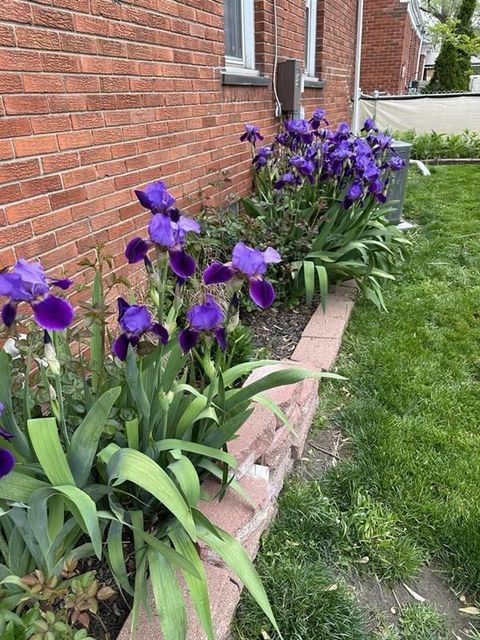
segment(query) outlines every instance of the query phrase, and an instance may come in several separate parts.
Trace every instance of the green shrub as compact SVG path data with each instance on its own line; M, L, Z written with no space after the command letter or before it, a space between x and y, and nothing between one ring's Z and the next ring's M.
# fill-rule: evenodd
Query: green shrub
M480 158L480 133L466 129L459 134L449 133L438 133L434 131L421 134L417 134L414 130L410 130L399 132L393 132L392 136L396 139L411 143L412 147L411 157L418 160L451 158L458 159Z

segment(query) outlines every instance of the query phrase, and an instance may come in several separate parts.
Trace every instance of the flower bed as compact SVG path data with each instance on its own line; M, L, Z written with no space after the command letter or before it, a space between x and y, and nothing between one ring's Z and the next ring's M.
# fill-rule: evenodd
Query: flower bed
M390 173L401 165L399 159L387 157L391 140L368 121L362 137L353 136L344 122L335 132L320 127L325 115L318 109L310 121L288 121L268 152L257 149L258 128L247 124L244 138L253 144L257 191L255 199L242 201L245 211L255 211L256 229L274 224L278 217L287 261L263 236L254 247L242 241L254 228L247 224L238 238L212 251L211 226L200 241L201 224L183 215L163 182L156 182L135 193L142 205L151 212L147 238L132 238L124 254L130 264L144 265L145 285L133 291L128 280L112 273L112 259L98 250L96 260L81 263L92 275L91 297L75 316L72 304L61 293L74 285L67 277L50 278L39 263L20 260L0 277L0 295L6 298L2 311L8 350L0 352L0 509L1 638L83 640L101 605L119 592L132 598L131 623L135 629L150 587L162 634L167 640L184 640L187 636L186 589L203 634L211 640L224 620L214 599L212 616L208 593L232 593L231 580L246 587L277 629L266 594L251 561L261 532L275 511L274 501L293 458L300 455L316 405L318 379L335 376L326 372L335 357L352 303L352 289L344 286L326 303L330 283L355 277L362 292L382 308L380 278L390 278L406 243L381 210ZM266 310L278 299L293 308L303 294L311 302L317 282L323 310L316 310L288 362L249 359L239 326L240 304ZM310 245L305 256L285 240L300 229ZM111 571L111 581L89 569L94 557ZM116 292L118 331L114 328L108 301ZM258 508L254 513L244 500L246 488ZM282 278L286 275L297 284L291 289ZM304 291L297 287L303 273ZM219 578L209 587L208 577Z
M200 503L200 509L212 521L237 539L253 559L257 554L260 538L276 513L276 501L285 477L295 461L300 459L318 403L318 381L312 379L270 391L268 395L285 413L295 434L288 430L282 422L264 407L258 406L239 431L238 438L231 444L230 451L238 460L237 476L251 501L230 490L222 502L215 500ZM348 322L357 291L354 283L346 283L331 294L326 314L319 306L308 322L290 360L257 370L245 384L257 379L275 369L293 365L322 370L331 370L339 351L344 330ZM202 548L201 554L209 580L210 603L212 607L216 640L227 640L231 622L243 587L218 557ZM144 612L133 639L160 640L157 621ZM206 636L199 625L194 608L190 602L188 609L188 640L206 640ZM203 484L208 494L212 498L219 492L215 482L210 479ZM129 640L131 631L131 621L127 621L118 640ZM188 592L184 587L184 594L188 599Z

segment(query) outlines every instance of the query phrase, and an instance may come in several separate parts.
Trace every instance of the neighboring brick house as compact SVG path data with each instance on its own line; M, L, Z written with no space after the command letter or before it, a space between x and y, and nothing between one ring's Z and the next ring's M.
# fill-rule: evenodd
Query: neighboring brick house
M199 208L197 193L221 170L229 171L232 192L243 194L251 187L250 149L238 140L244 122L256 122L268 137L278 129L272 85L274 59L295 58L304 61L309 77L301 100L307 115L315 106L325 106L333 123L350 118L350 100L352 91L357 0L155 0L0 0L0 267L11 265L18 257L41 258L48 270L63 266L68 274L78 273L77 260L99 243L104 243L120 269L124 264L123 252L127 239L144 227L149 217L136 200L132 190L153 180L164 179L181 205L194 214ZM216 195L218 202L223 201L225 193Z
M364 0L364 24L362 44L362 57L360 85L363 93L371 94L375 91L385 92L391 94L407 94L411 81L422 80L421 57L421 48L424 30L423 20L418 0Z

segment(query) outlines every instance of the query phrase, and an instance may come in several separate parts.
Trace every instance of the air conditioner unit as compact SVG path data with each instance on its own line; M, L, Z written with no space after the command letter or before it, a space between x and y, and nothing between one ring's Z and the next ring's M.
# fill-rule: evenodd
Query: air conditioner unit
M387 202L390 203L391 211L387 217L390 221L398 223L402 217L404 203L408 176L408 167L411 153L412 145L406 142L395 140L392 145L389 155L390 157L395 154L401 157L405 162L405 167L399 171L391 172L387 193Z

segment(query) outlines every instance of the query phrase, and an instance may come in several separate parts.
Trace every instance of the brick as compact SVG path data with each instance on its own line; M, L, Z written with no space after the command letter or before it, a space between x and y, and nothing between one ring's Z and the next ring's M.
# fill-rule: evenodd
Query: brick
M17 244L26 240L32 236L32 229L30 221L13 226L8 226L4 229L0 235L0 249L7 247L15 247L18 258L22 256L18 252Z
M94 93L100 91L100 78L92 76L79 75L77 76L66 76L65 83L66 81L66 91L74 93ZM86 98L85 101L86 104Z
M100 112L89 112L82 114L72 114L71 118L73 129L88 129L97 128L105 126L104 115Z
M64 227L56 232L56 235L58 246L62 246L87 235L90 233L90 226L87 220L81 222L77 222L72 225Z
M4 269L12 266L15 261L15 256L14 252L12 248L8 248L0 251L0 269Z
M90 167L81 168L64 174L62 175L64 187L68 189L72 187L91 182L97 179L97 172L95 168L90 166Z
M46 153L52 153L59 150L58 149L57 141L54 135L48 135L44 136L37 136L25 138L21 138L14 141L15 150L17 157L38 155Z
M29 23L32 19L32 9L29 3L25 2L18 2L14 0L2 0L0 7L0 20L4 20L19 23Z
M33 218L32 223L33 230L35 235L41 235L59 228L72 222L73 220L70 209L66 209L43 215L38 215ZM62 253L63 251L63 245L62 247Z
M33 160L27 160L16 162L7 163L0 166L0 183L5 182L14 182L12 181L27 179L36 176L40 174L40 166L37 158Z
M81 202L87 199L87 195L84 186L75 188L65 190L59 193L53 194L49 196L52 209L57 209L69 206L69 205Z
M82 165L92 164L94 163L101 162L106 160L110 160L112 156L111 151L109 147L102 147L98 148L93 148L85 150L80 151L80 160Z
M6 216L9 223L13 224L27 220L50 211L50 204L47 196L41 196L41 197L22 202L12 205L6 207Z
M29 49L44 50L60 50L60 35L56 32L50 31L46 31L42 29L22 27L17 27L16 31L18 46Z
M13 27L5 25L0 25L0 46L12 47L16 45L15 34Z
M66 153L51 155L41 160L44 173L58 172L74 168L79 166L80 160L78 152L74 152L70 153Z
M206 563L205 568L207 578L209 597L215 636L216 640L226 640L229 631L230 624L239 600L241 588L228 570ZM134 640L161 640L165 637L160 632L160 624L155 614L151 616L143 609L140 610L138 627L134 636ZM187 612L188 640L208 640L201 627L194 609L189 600L188 590L181 580L183 595L187 602ZM128 619L119 635L117 640L131 640L130 628L132 620ZM150 589L149 592L149 611L155 611L155 603Z
M211 499L210 501L201 501L198 508L213 524L219 527L234 537L246 547L250 557L255 557L260 536L268 525L272 514L271 505L268 494L268 481L257 477L245 476L240 483L249 496L250 503L231 489L227 491L223 500L213 499L218 493L220 486L218 481L209 478L202 484L202 488ZM201 549L201 556L205 559L222 567L222 561L211 551L202 544Z
M292 361L321 370L329 370L333 365L338 355L341 345L341 338L317 338L303 337L299 342L294 352L291 357Z
M54 233L43 235L39 238L33 238L21 244L16 244L15 250L18 257L22 257L26 259L38 258L38 256L57 247L56 239Z
M249 469L268 449L274 437L277 424L274 415L264 407L257 405L251 415L243 425L238 434L238 437L229 444L229 452L237 459L238 465L238 476L240 477L246 473Z
M95 39L82 36L62 33L60 36L60 44L62 51L68 52L89 54L96 55L97 51L97 43Z
M33 96L6 96L3 98L4 102L5 110L7 114L24 114L49 113L48 99L44 96L31 95Z
M43 71L58 73L65 73L80 72L81 69L79 60L75 56L56 54L41 54L42 67Z
M103 163L97 166L98 178L114 176L126 172L126 165L124 160L113 160L115 161L107 162Z
M58 135L58 145L61 150L65 150L79 148L88 146L92 144L92 133L89 131L77 131L75 132L64 133Z
M58 95L49 97L50 112L65 112L82 111L86 110L86 97L81 95L63 95L61 96Z
M62 189L62 183L59 175L53 175L52 176L44 177L30 180L27 182L22 183L22 191L23 197L28 198L37 195Z
M87 198L92 199L105 195L114 191L114 179L105 179L103 180L99 180L92 184L87 185L86 188Z
M66 30L71 31L74 29L73 17L71 13L40 7L33 7L33 18L34 24L52 28L64 31Z
M21 191L20 184L17 183L4 186L0 186L0 203L4 205L9 202L12 202L21 199L22 195Z
M65 88L63 78L55 75L41 74L34 74L30 75L24 74L23 79L24 89L26 93L49 93L64 92Z
M40 54L37 52L29 51L2 50L0 53L0 70L15 71L41 71L42 68Z
M12 142L8 140L0 140L0 160L6 160L10 159L14 157L14 152Z
M23 85L22 76L17 73L0 73L0 85L2 94L13 93L21 93L23 90Z

